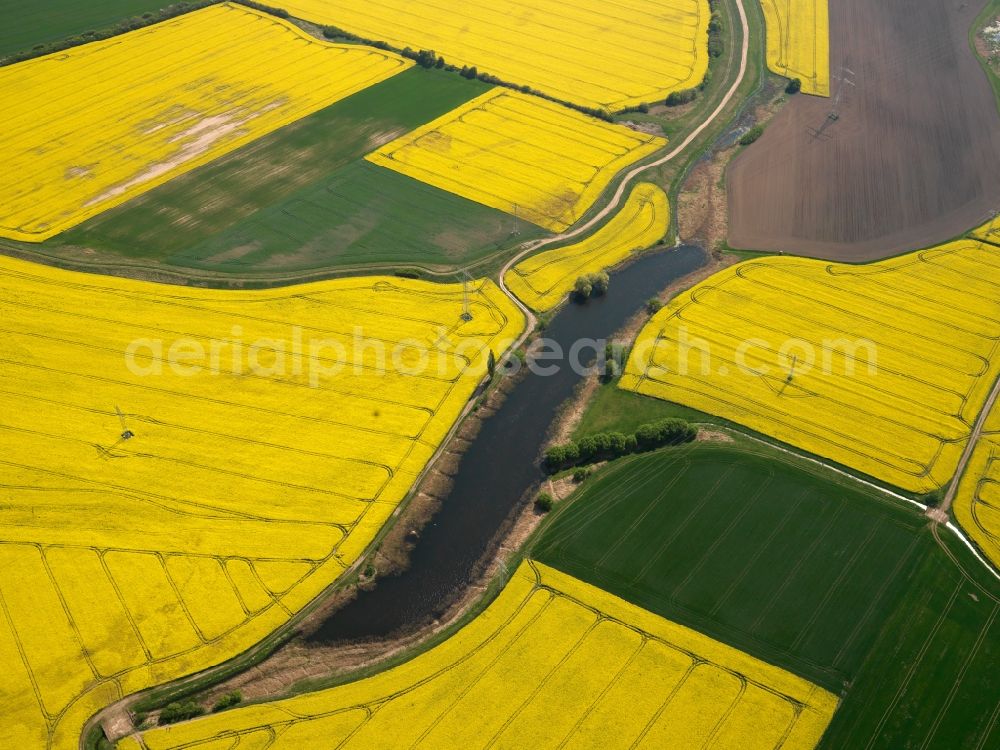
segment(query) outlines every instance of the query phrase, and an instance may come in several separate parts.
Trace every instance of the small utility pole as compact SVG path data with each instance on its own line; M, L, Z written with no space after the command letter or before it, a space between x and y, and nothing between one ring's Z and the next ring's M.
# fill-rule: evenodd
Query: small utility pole
M841 113L839 109L842 97L845 90L845 85L856 87L854 79L855 73L842 65L839 72L840 73L833 78L838 82L831 109L828 115L828 119L835 121L839 119Z
M795 368L797 363L797 355L793 355L791 367L786 379L786 382L789 383L793 380L795 372Z
M507 580L509 576L509 570L505 560L501 559L498 562L499 571L500 575L500 585L501 589L505 587Z
M463 310L460 317L462 321L467 322L471 321L473 317L471 313L469 283L469 277L467 272L463 271L463 278L462 282L463 286Z

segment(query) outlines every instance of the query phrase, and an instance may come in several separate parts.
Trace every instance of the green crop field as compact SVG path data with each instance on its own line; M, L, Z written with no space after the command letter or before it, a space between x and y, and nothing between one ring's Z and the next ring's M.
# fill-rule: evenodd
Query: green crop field
M577 499L546 532L533 556L565 571L796 672L835 691L854 676L882 622L892 610L915 564L914 553L923 519L918 514L828 482L779 460L734 448L697 445L689 448L622 461L581 491Z
M512 232L512 221L490 209L360 159L329 176L326 180L298 193L279 204L263 210L227 230L165 259L173 265L219 271L295 270L365 264L409 264L451 266L476 259L503 246Z
M601 384L588 404L574 432L573 439L579 439L588 435L604 432L619 432L630 434L644 424L661 419L674 417L696 422L712 421L712 417L696 410L670 402L619 389L616 381Z
M845 697L824 746L830 748L899 748L936 747L993 747L976 744L997 718L997 677L994 670L1000 626L995 623L1000 590L981 573L978 589L937 542L919 511L830 474L820 474L773 451L698 444L620 461L582 487L572 502L554 517L534 546L531 556L814 681ZM979 565L964 548L947 551L971 571ZM923 705L933 712L925 722L912 720Z
M512 220L502 213L369 163L362 158L377 146L447 112L489 87L443 71L414 68L372 87L160 187L32 249L59 257L80 248L175 267L233 273L306 271L367 264L412 263L427 266L454 266L494 252L511 239ZM542 234L541 230L521 222L522 239Z
M34 0L6 0L1 5L4 21L0 28L0 57L10 54L28 50L37 45L59 40L89 31L95 31L113 26L121 20L165 7L170 4L170 0L88 0L84 3L77 0L48 0L41 2Z
M901 603L874 645L847 698L835 717L821 745L821 750L839 750L846 748L949 750L983 750L1000 747L1000 620L1000 588L995 580L948 531L941 530L941 545L925 532L921 550L923 559Z

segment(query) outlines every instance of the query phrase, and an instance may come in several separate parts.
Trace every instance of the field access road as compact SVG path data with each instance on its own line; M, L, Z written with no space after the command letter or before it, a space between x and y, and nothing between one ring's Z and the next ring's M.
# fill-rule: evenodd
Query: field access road
M499 271L499 284L501 289L522 311L527 316L528 324L525 332L510 350L515 351L525 341L537 324L537 319L531 310L518 299L506 286L505 279L507 272L523 258L542 247L572 239L587 232L602 222L620 205L631 182L646 171L662 166L678 156L707 128L716 120L735 95L745 76L748 64L749 42L749 25L743 0L735 0L739 13L742 30L742 41L739 71L731 86L711 114L686 137L678 146L662 157L650 163L638 166L627 173L618 186L610 202L586 223L558 235L528 242Z
M1000 395L1000 376L996 383L977 419L972 431L967 445L945 497L937 510L937 514L929 515L936 520L948 521L948 513L953 502L969 462L981 437L986 422ZM941 514L941 518L936 517Z

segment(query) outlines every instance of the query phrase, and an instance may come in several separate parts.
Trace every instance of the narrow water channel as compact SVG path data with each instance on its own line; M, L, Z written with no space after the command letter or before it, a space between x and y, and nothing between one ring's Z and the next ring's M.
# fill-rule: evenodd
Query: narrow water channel
M571 394L582 377L562 360L556 374L542 375L529 372L513 389L495 415L485 420L481 430L463 457L452 488L439 511L425 529L411 554L411 566L402 574L381 579L374 590L362 593L344 608L330 616L311 637L313 641L328 642L384 637L398 630L416 627L442 614L468 584L473 569L487 552L500 529L542 474L537 461L547 433L559 407ZM559 344L566 353L580 338L598 339L611 337L653 296L674 281L701 267L707 261L703 250L695 246L681 246L665 252L649 254L612 276L609 295L581 305L566 305L547 327L545 337Z

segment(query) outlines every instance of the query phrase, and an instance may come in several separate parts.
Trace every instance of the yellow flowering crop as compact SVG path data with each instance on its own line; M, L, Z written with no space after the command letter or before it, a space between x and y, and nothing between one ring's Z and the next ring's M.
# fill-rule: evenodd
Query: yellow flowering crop
M647 248L662 240L669 226L669 202L663 190L651 183L642 183L633 189L625 205L609 222L592 235L579 242L535 255L516 265L504 278L508 288L530 307L541 312L549 311L565 299L579 276L614 266L633 252Z
M289 23L242 6L223 3L140 30L0 69L0 101L6 114L0 134L0 236L33 242L41 241L270 132L402 71L411 63L390 53L358 46L334 45L311 37Z
M737 750L811 750L818 742L838 705L836 697L804 680L539 563L525 561L500 595L484 612L439 646L381 674L317 693L231 711L179 725L151 730L141 736L147 750L165 750L255 746L254 738L274 738L267 750L332 747L344 750L375 748L668 748L678 750L707 746ZM131 737L118 745L123 750L140 750L139 742Z
M996 565L1000 568L1000 406L995 406L988 418L982 434L964 474L953 506L956 518L976 543Z
M803 92L828 97L830 92L829 49L829 21L827 0L760 0L765 14L767 45L767 62L770 69L784 76L801 79Z
M970 234L971 238L979 239L994 244L1000 244L1000 215L992 218L981 226L973 230Z
M1000 249L966 239L864 267L785 257L746 262L722 272L672 301L641 332L620 387L676 402L725 418L911 491L926 492L941 486L953 476L971 428L1000 369Z
M561 231L576 222L594 202L621 169L666 145L665 139L600 121L536 97L497 87L441 117L376 150L367 157L372 162L485 205L513 214L547 229Z
M83 724L96 710L119 697L234 657L278 627L354 563L414 483L484 375L490 350L501 353L524 328L523 316L492 282L473 282L469 288L470 321L463 318L463 287L381 277L343 279L266 291L216 291L89 276L0 257L0 564L0 748L75 748Z
M434 50L452 64L472 67L518 85L525 85L561 100L581 105L612 110L665 98L671 92L696 86L703 80L708 66L707 33L710 12L707 0L642 0L612 5L595 0L564 2L560 0L508 0L499 3L486 0L471 0L459 6L427 0L386 0L377 4L364 0L285 0L281 5L296 16L345 29L364 38L389 42L395 47Z

